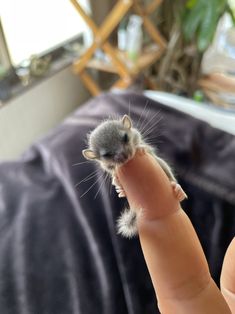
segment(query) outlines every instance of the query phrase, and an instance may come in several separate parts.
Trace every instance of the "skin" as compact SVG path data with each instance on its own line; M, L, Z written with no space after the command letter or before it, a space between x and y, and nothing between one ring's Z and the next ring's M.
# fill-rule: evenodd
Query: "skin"
M235 313L235 298L233 292L235 292L235 241L232 242L225 257L221 279L223 296L211 277L209 271L206 259L195 231L189 219L182 209L172 190L169 180L155 158L148 154L142 151L138 151L133 159L116 170L117 176L126 194L131 207L137 209L139 213L138 218L138 228L141 245L144 255L151 277L158 301L158 305L161 313L168 314L213 314L220 314ZM232 310L230 310L225 300L226 299Z

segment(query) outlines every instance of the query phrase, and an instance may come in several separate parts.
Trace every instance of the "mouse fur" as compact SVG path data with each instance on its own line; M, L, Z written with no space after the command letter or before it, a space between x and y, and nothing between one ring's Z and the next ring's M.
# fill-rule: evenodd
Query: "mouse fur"
M121 119L114 120L110 119L103 122L94 129L88 136L88 148L82 151L83 154L86 159L97 161L104 170L110 173L117 191L119 187L115 177L115 168L122 165L132 158L135 154L137 149L141 148L155 157L171 182L177 182L173 173L169 165L162 159L157 156L153 147L146 143L142 137L141 133L137 129L133 127L131 119L128 115L124 115ZM125 237L130 238L138 234L137 229L137 225L138 211L127 207L121 214L117 221L117 225L118 233L122 234ZM119 197L126 196L121 189L121 193L119 190Z

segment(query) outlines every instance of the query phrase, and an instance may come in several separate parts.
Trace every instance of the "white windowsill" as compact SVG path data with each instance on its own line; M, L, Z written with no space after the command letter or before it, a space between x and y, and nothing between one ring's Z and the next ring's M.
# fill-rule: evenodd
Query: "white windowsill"
M147 97L159 102L167 106L186 113L194 117L206 122L215 127L232 134L235 135L235 110L229 110L217 107L214 105L207 103L200 103L190 99L172 94L164 92L152 91L145 91L144 93Z

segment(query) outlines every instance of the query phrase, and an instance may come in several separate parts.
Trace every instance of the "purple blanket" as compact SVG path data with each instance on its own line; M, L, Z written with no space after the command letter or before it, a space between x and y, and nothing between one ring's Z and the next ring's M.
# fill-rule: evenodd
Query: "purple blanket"
M189 196L189 200L183 204L198 233L209 262L214 279L218 279L224 252L234 234L235 226L235 138L196 119L148 99L140 94L128 92L119 94L108 93L93 99L80 108L63 123L46 137L35 144L17 161L0 164L0 290L0 314L68 314L72 313L93 314L150 314L156 313L156 299L140 247L138 238L127 241L116 234L115 222L121 210L125 205L125 201L119 199L108 181L104 182L102 174L94 163L90 162L73 165L85 161L80 152L85 147L86 134L96 126L102 119L115 115L121 116L129 112L135 123L149 131L150 142L158 148L159 155L165 158L175 169L181 183ZM89 181L83 179L94 172ZM155 123L161 116L161 122Z

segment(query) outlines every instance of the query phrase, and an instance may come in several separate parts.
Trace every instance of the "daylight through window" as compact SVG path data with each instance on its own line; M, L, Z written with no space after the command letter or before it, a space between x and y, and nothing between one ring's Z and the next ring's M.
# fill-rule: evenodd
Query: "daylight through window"
M29 58L32 54L40 54L49 50L76 36L80 33L87 31L87 26L69 0L42 0L38 1L34 0L0 0L0 16L9 52L13 65L17 65L24 60ZM89 0L79 0L79 2L87 12L90 12Z

